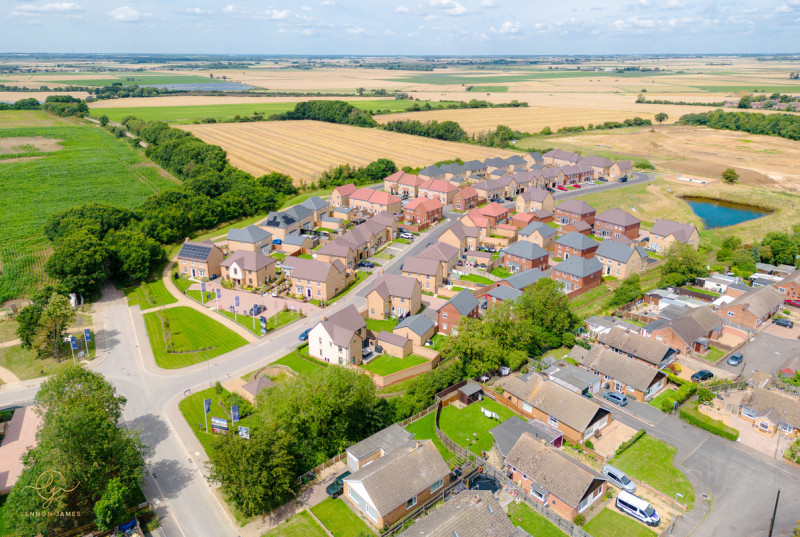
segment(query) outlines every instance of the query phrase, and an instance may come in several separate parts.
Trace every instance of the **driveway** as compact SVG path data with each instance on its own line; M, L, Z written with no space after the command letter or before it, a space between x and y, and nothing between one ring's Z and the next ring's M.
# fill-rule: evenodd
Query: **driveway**
M245 291L231 290L207 284L207 292L217 289L221 289L221 296L219 300L219 309L230 312L230 307L234 305L235 296L239 296L239 306L236 313L245 314L255 304L264 305L267 309L259 315L270 317L287 307L292 310L303 311L307 316L318 315L322 309L312 304L280 297L273 297L267 294L261 295ZM205 302L205 306L211 309L216 309L217 301L213 299ZM192 284L188 290L200 290L200 284Z
M774 375L779 367L788 360L800 355L800 342L796 339L785 339L767 332L768 328L756 336L753 340L748 342L738 350L743 356L743 364L735 367L727 365L724 361L719 364L719 368L733 373L742 374L746 380L756 370ZM790 330L777 327L775 328L782 330Z
M784 339L797 340L800 336L800 323L796 323L793 328L785 328L771 322L760 332L763 334L769 334Z

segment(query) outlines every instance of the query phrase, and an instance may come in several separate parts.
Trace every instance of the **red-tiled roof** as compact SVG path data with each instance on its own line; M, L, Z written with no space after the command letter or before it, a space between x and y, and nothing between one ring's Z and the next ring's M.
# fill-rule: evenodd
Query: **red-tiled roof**
M357 189L355 185L351 183L352 184L343 185L335 188L333 191L341 195L348 196L355 192Z
M495 202L492 202L478 209L482 215L487 216L500 216L508 213L508 209L499 204Z
M404 209L415 210L421 205L426 211L431 212L444 207L438 199L420 198L416 198L407 205Z
M452 191L457 190L457 187L448 181L444 180L430 179L432 180L425 181L419 188L430 190L436 192L448 193Z

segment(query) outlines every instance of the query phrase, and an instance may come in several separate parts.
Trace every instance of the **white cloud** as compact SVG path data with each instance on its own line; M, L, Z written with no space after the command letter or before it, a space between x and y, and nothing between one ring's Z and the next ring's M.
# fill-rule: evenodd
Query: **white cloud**
M498 7L494 2L494 0L482 0L480 5L483 7L489 8Z
M73 3L52 3L39 6L30 4L24 4L17 6L15 6L11 13L12 16L29 16L50 13L69 13L82 12L83 8L77 4Z
M456 16L465 14L467 11L465 7L460 3L454 0L429 0L429 5L433 7L438 7L442 8L447 15Z
M325 6L331 6L336 4L337 3L333 0L322 0L324 1L320 2L320 5Z
M210 10L205 10L201 8L197 7L193 7L195 8L190 8L186 9L185 13L191 15L210 15L214 13L214 11Z
M497 31L501 34L513 34L517 33L520 29L520 22L518 21L513 23L509 21L505 21Z
M365 29L366 28L360 27L354 27L352 28L348 28L346 31L347 34L352 35L358 36L359 35L373 35L374 33L373 31Z
M394 9L396 13L405 14L410 14L411 12L410 8L404 5L401 5Z
M314 32L313 29L307 28L302 30L301 34L307 36L313 35Z
M304 5L302 7L301 5L301 10L304 11L311 11L312 9L311 7Z
M140 20L142 16L140 12L128 6L123 6L110 11L108 14L113 20L123 22L134 22Z
M292 11L288 10L266 9L257 16L259 18L264 18L272 20L284 20L288 18L292 15Z
M392 36L396 35L395 32L390 29L385 29L383 32L384 35L388 36Z

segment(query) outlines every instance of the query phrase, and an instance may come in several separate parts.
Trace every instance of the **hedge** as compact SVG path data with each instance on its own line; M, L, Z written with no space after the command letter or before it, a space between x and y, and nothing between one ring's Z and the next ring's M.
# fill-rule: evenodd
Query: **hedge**
M674 407L673 403L682 404L693 395L694 395L697 390L697 385L694 383L685 383L680 386L678 390L673 391L670 395L661 400L661 410L666 413L668 413L672 411Z
M642 437L647 433L644 429L639 429L632 438L625 442L620 445L617 449L615 453L615 457L620 455Z
M693 425L719 436L732 441L736 441L739 435L738 431L726 425L722 422L700 413L698 407L698 401L693 401L686 404L680 411L680 418L692 425Z

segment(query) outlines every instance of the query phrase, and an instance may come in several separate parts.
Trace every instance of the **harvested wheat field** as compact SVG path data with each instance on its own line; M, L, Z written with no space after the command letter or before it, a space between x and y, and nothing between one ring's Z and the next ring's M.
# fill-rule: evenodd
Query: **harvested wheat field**
M226 96L181 95L167 96L111 99L98 101L91 104L91 109L118 108L163 107L186 106L200 106L242 104L281 103L287 102L294 103L307 100L336 100L359 101L385 101L388 97L331 97L325 96L303 97Z
M510 156L515 152L444 141L371 129L311 121L278 121L271 122L189 125L177 127L191 132L208 143L218 145L227 151L231 164L256 176L275 171L291 175L297 183L313 181L322 172L332 167L347 163L361 166L382 157L393 160L397 166L426 166L438 161L459 158L466 160Z

